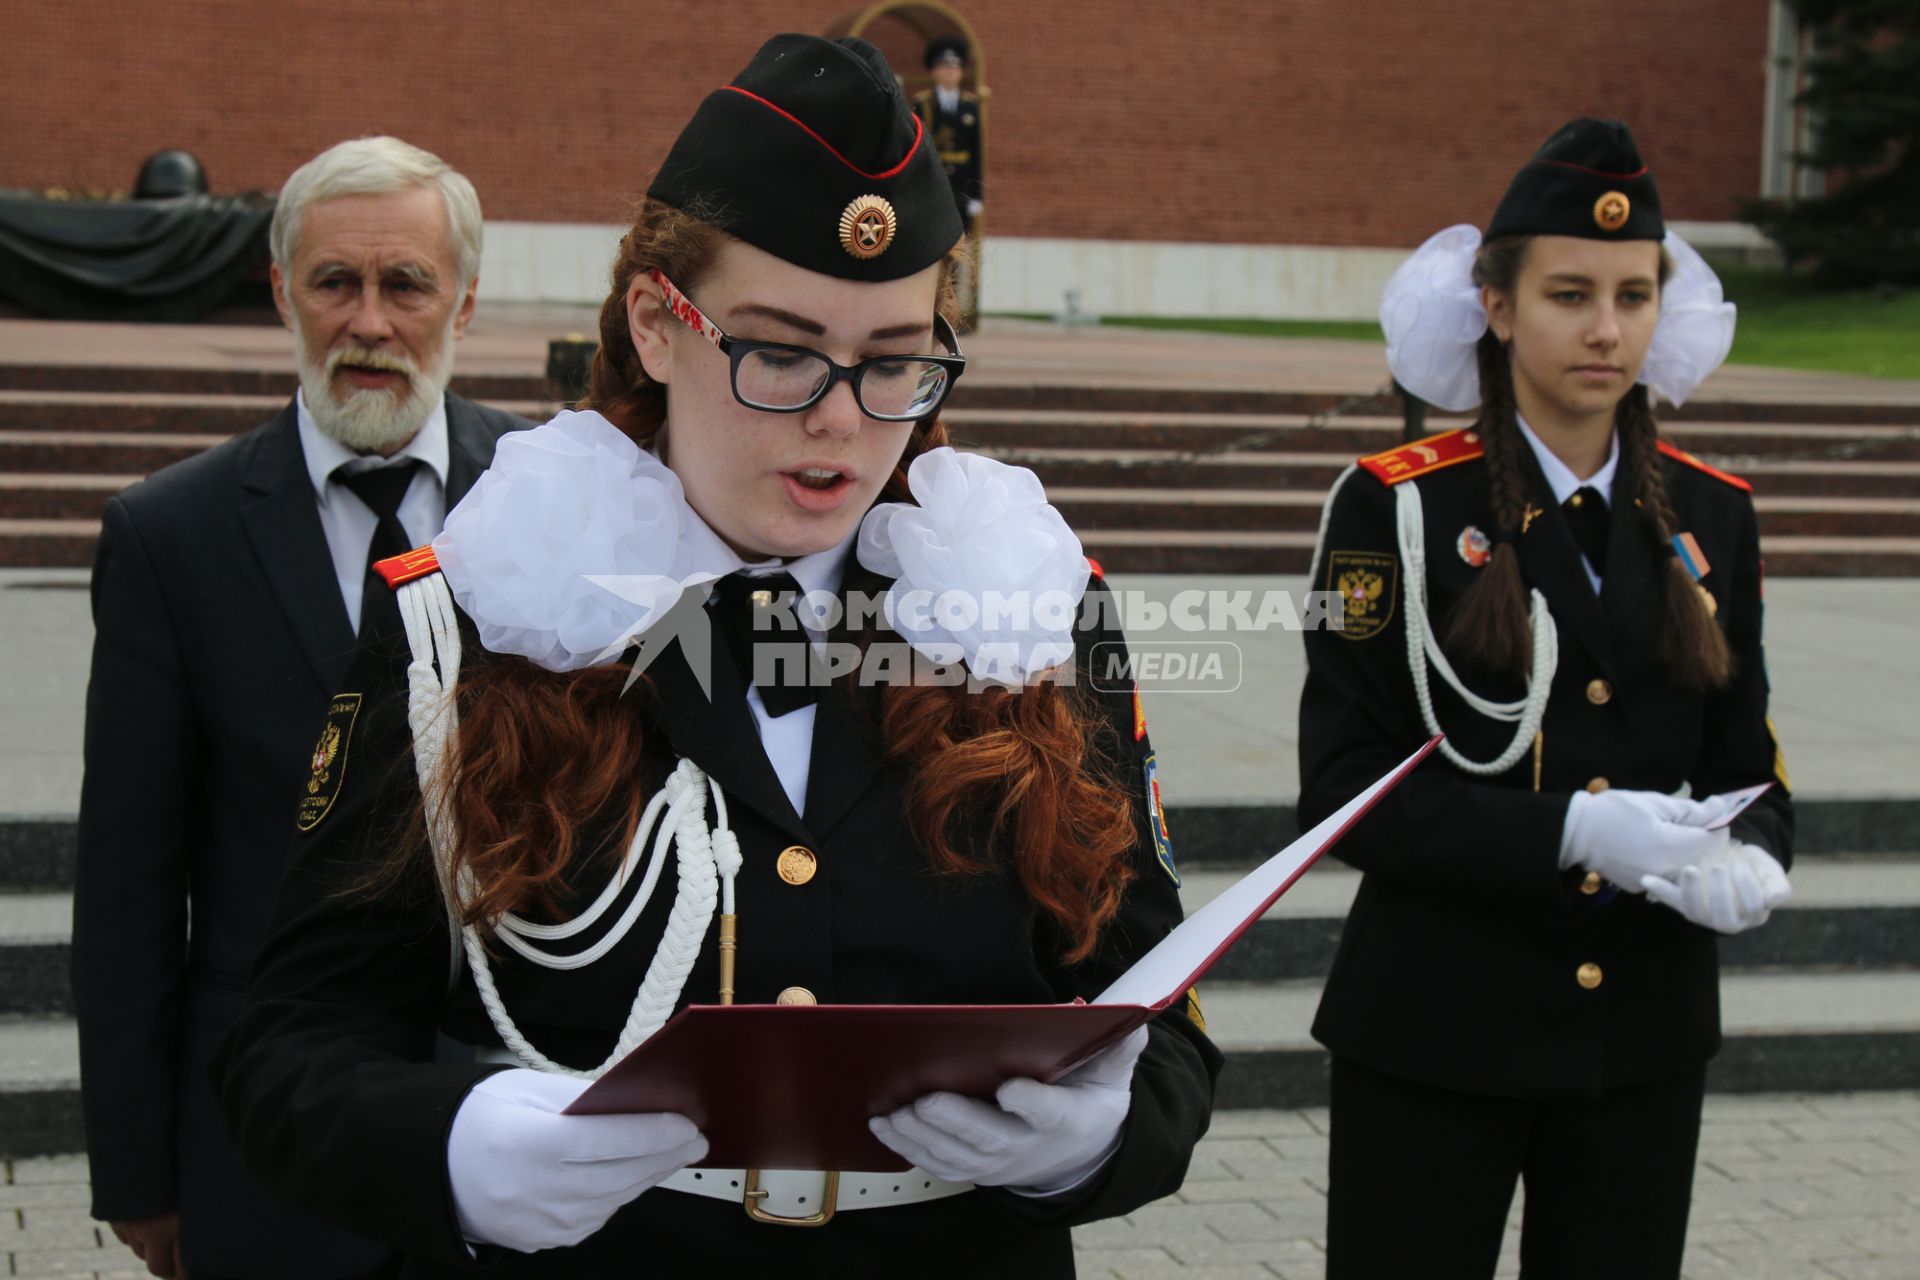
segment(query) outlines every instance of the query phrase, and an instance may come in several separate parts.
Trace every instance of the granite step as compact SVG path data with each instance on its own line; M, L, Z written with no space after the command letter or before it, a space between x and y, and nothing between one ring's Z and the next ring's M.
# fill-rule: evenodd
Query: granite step
M1708 1089L1717 1093L1776 1092L1834 1093L1920 1087L1920 973L1800 974L1730 974L1721 981L1725 1043L1708 1070ZM1228 1055L1215 1100L1221 1109L1283 1108L1326 1105L1327 1055L1308 1034L1321 991L1318 980L1254 985L1203 981L1200 994L1210 1033ZM0 1158L19 1158L81 1151L85 1140L80 1115L76 1031L67 1017L0 1018Z
M1920 973L1752 973L1724 975L1721 984L1724 1047L1709 1065L1707 1088L1716 1093L1781 1092L1821 1093L1920 1087ZM1318 980L1267 984L1201 983L1200 996L1209 1031L1229 1056L1218 1086L1217 1105L1226 1109L1325 1106L1327 1101L1328 1055L1308 1034L1322 989Z

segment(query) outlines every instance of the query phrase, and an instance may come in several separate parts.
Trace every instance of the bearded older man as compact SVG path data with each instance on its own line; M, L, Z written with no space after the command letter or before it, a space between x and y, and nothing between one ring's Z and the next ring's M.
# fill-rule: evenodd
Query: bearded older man
M267 424L136 484L107 503L92 579L95 638L88 696L73 939L73 978L95 1217L106 1221L155 1276L315 1278L382 1274L384 1251L283 1207L249 1178L229 1145L204 1068L241 1004L313 765L313 743L357 643L399 627L389 590L370 590L372 562L428 541L491 458L498 437L530 423L447 393L455 347L474 311L481 241L480 205L470 182L433 155L389 137L339 143L294 172L283 188L271 231L276 305L295 335L301 387L293 403Z

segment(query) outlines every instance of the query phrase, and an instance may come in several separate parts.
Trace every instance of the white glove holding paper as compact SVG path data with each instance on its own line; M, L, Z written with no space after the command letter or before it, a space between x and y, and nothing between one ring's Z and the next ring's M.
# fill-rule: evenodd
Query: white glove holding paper
M593 1081L517 1068L486 1077L469 1092L454 1117L446 1154L459 1226L468 1242L492 1244L524 1252L577 1244L599 1230L616 1211L670 1175L707 1154L708 1142L687 1118L673 1114L567 1116L560 1114Z
M1148 1041L1148 1029L1143 1025L1049 1086L1024 1077L1007 1080L995 1093L997 1105L945 1092L929 1093L908 1106L869 1121L870 1129L883 1144L916 1166L949 1181L1005 1187L1038 1197L1068 1191L1099 1170L1117 1148L1130 1105L1130 1084L1136 1062Z
M1677 881L1650 875L1640 881L1647 895L1697 924L1723 934L1735 934L1764 923L1773 909L1790 899L1791 885L1783 868L1770 854L1752 845L1732 840L1726 848L1707 855L1700 863L1683 868Z
M1559 860L1561 868L1582 864L1628 892L1643 892L1642 879L1651 876L1672 880L1688 865L1695 865L1730 842L1725 829L1706 829L1705 824L1720 816L1720 808L1647 791L1613 789L1596 794L1580 791L1573 794L1564 820Z

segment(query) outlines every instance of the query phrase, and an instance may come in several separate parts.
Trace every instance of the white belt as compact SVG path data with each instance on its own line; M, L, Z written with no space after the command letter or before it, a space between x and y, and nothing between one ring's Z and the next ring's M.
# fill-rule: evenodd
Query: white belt
M973 1190L975 1184L948 1182L917 1168L895 1173L685 1168L657 1184L661 1188L741 1203L749 1216L758 1221L791 1226L822 1226L836 1211L897 1206L941 1199ZM521 1065L511 1051L496 1046L476 1048L476 1061Z
M657 1185L662 1188L742 1203L748 1215L758 1221L794 1226L823 1225L837 1211L897 1206L941 1199L973 1190L975 1184L948 1182L915 1167L899 1173L716 1169L684 1168Z

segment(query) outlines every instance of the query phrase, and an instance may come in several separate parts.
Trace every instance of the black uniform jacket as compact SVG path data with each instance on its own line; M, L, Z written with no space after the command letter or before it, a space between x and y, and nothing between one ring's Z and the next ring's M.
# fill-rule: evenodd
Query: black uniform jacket
M1559 660L1543 725L1537 790L1532 750L1501 777L1468 776L1436 753L1337 845L1335 853L1364 872L1313 1031L1332 1050L1380 1071L1451 1089L1507 1097L1583 1096L1697 1067L1719 1047L1716 937L1636 892L1583 891L1584 868L1557 868L1563 817L1574 790L1610 786L1671 793L1686 783L1696 798L1772 780L1778 784L1737 820L1732 834L1789 862L1792 808L1767 711L1767 677L1761 639L1761 562L1753 504L1744 484L1671 451L1660 459L1678 531L1692 532L1709 564L1704 579L1738 666L1731 685L1707 694L1676 689L1657 653L1665 615L1662 559L1636 518L1622 457L1601 592L1595 597L1569 528L1530 450L1521 450L1537 515L1516 543L1525 580L1544 594L1559 633ZM1397 554L1395 484L1417 484L1424 507L1427 606L1439 635L1477 572L1456 548L1464 529L1495 530L1477 434L1463 430L1369 460L1339 484L1316 558L1313 586L1349 596L1346 632L1311 631L1300 719L1301 823L1316 823L1427 738L1411 683L1404 603L1407 573ZM1470 761L1492 761L1510 743L1516 726L1482 718L1432 671L1432 701L1442 730ZM1525 686L1461 671L1462 679L1482 698L1518 700Z
M980 100L974 92L960 91L958 110L953 112L943 110L936 90L929 88L916 95L913 109L923 122L946 172L964 219L968 199L982 199L983 149Z
M188 1267L215 1273L300 1277L346 1274L365 1269L368 1248L287 1211L246 1175L227 1139L205 1078L205 1064L241 1006L247 976L266 929L285 861L287 828L307 769L314 723L347 670L355 645L290 405L263 426L157 473L107 502L91 582L96 632L87 702L72 964L95 1217L122 1221L181 1211ZM527 421L448 395L450 508L490 463L497 438Z
M388 853L418 800L404 717L405 657L395 646L362 653L342 689L364 695L338 796L322 821L300 841L245 1012L215 1065L233 1134L253 1167L301 1204L405 1250L408 1277L451 1275L482 1265L517 1275L1071 1276L1069 1225L1125 1212L1176 1189L1208 1120L1220 1055L1183 1009L1158 1018L1134 1078L1132 1107L1118 1155L1087 1185L1055 1201L984 1189L928 1204L842 1212L817 1230L755 1224L739 1204L660 1189L645 1194L579 1247L527 1256L489 1248L471 1262L452 1209L445 1150L451 1119L471 1085L499 1066L427 1064L436 1027L469 1044L500 1044L465 969L449 991L447 913L421 873L409 893L373 897L342 890ZM795 814L761 745L733 665L716 642L711 703L695 683L674 641L627 698L653 734L648 768L663 777L677 752L721 784L745 860L737 881L739 1003L765 1003L796 984L826 1003L1054 1002L1094 996L1181 919L1175 883L1156 858L1143 766L1151 747L1135 730L1130 693L1094 694L1099 742L1115 784L1137 798L1131 857L1137 876L1095 956L1076 967L1057 962L1058 939L1008 871L963 878L934 876L902 813L907 775L882 759L877 690L842 679L821 694L804 814ZM604 960L572 974L535 968L502 949L494 968L507 1008L533 1045L565 1064L591 1068L609 1054L666 924L672 869L633 930ZM717 1003L716 923L679 1002ZM779 853L797 844L818 854L818 872L802 887L785 883L774 869ZM1077 632L1082 678L1094 643L1118 636L1115 630ZM583 902L605 881L604 861L576 881ZM485 658L467 628L468 664ZM857 570L848 585L883 585ZM1096 581L1087 603L1107 597Z

